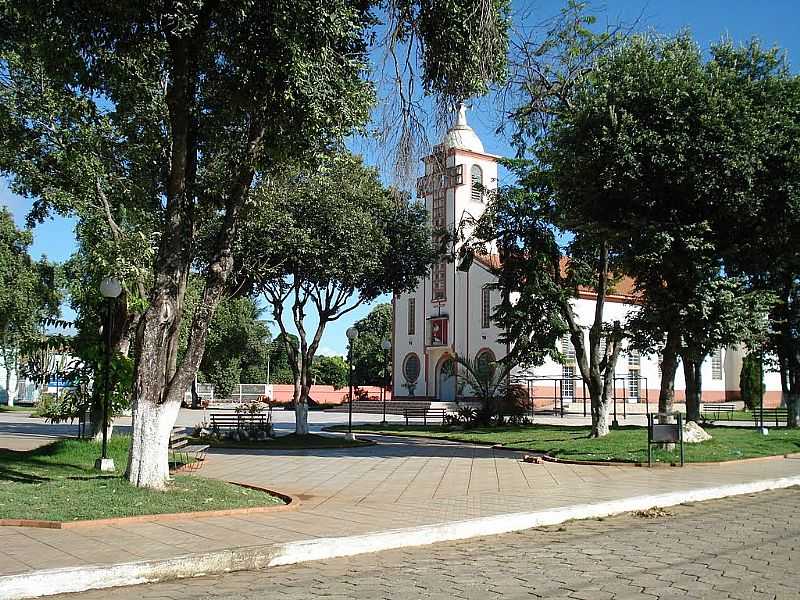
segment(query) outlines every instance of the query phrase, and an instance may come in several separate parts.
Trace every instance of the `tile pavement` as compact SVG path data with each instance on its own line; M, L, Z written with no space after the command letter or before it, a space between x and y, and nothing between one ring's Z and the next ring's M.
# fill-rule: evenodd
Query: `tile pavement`
M408 600L412 599L453 600L519 599L586 600L793 600L800 596L800 519L800 494L795 488L670 508L663 514L651 518L631 513L606 519L565 523L559 526L418 548L390 550L376 554L246 572L226 574L142 586L85 592L81 600L197 600L223 598L242 600L273 598L293 600L324 596L327 600L363 599ZM68 600L74 596L59 596L53 600Z
M200 473L205 476L259 485L295 495L302 500L298 511L59 530L41 530L25 528L0 528L0 576L27 573L40 569L74 566L82 564L103 565L154 558L168 558L192 553L327 537L335 537L518 512L527 512L569 505L788 476L800 475L800 459L786 459L713 466L650 469L627 467L522 463L519 454L476 445L427 440L377 438L378 445L354 449L305 451L214 451Z

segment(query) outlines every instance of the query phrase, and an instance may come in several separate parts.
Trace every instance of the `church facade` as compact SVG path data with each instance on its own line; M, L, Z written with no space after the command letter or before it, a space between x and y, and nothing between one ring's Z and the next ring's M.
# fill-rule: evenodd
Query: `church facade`
M499 292L489 286L497 280L491 271L499 257L495 254L477 258L466 271L459 270L454 262L443 261L435 265L414 291L393 296L394 324L392 346L392 397L396 399L415 399L448 402L469 399L469 390L459 385L452 364L455 355L466 356L479 360L495 360L504 357L511 349L499 340L501 331L490 317L500 300ZM424 173L417 182L417 194L425 203L434 230L451 229L481 215L486 208L487 192L497 187L498 156L486 152L481 141L467 122L465 110L461 108L456 122L430 156L423 159ZM515 370L511 376L522 385L526 385L536 404L583 402L584 393L569 339L564 337L561 350L567 359L564 365L548 360L544 365L528 371ZM630 403L657 402L661 371L657 358L622 349L616 371L616 395L620 401ZM718 349L707 358L702 368L704 402L738 401L742 352L736 348ZM626 294L608 297L604 318L609 322L623 320L637 307ZM578 322L588 328L594 316L595 296L587 291L573 302ZM778 374L767 373L765 406L777 406L781 398ZM680 366L675 381L676 401L683 400L684 382Z

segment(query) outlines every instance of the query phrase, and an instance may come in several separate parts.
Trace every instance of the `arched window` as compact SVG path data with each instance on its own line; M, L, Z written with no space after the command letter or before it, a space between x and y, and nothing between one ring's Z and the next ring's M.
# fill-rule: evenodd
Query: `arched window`
M483 202L484 195L482 169L477 165L473 165L471 169L471 197L473 201Z
M485 350L480 350L476 356L475 362L477 370L481 372L493 367L496 360L494 353L489 349L483 349Z
M403 373L405 378L408 383L413 383L417 381L420 373L420 361L418 356L414 353L409 353L404 360L403 365Z

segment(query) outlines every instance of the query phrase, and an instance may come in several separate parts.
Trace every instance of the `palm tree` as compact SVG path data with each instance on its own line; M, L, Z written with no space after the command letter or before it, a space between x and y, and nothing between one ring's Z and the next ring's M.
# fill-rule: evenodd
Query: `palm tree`
M480 421L488 423L491 417L498 414L501 400L506 397L509 387L509 375L512 369L512 365L482 358L472 359L468 357L457 356L454 361L460 366L458 394L464 396L464 390L468 389L471 396L477 398L481 406L478 416Z

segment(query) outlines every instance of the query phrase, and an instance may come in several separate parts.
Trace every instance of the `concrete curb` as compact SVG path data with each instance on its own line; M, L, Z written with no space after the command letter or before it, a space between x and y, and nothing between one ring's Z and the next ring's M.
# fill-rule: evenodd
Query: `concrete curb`
M667 507L689 502L697 502L791 487L800 485L800 475L783 478L627 498L590 504L571 505L537 512L514 513L343 537L323 538L189 555L167 559L120 564L42 570L24 574L0 577L0 600L10 600L146 583L242 570L252 570L316 560L328 559L404 547L409 547L499 534L562 523L571 520L596 518L659 507Z

